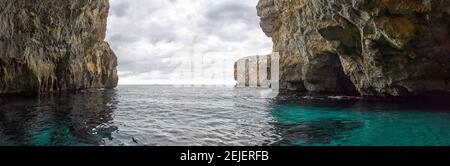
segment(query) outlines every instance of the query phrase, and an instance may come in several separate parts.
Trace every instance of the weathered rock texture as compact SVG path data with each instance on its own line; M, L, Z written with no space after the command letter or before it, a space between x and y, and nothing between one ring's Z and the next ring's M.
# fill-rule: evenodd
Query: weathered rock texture
M261 26L266 35L273 39L275 52L280 52L280 78L281 89L309 93L351 94L356 91L363 96L408 96L439 92L450 93L450 0L260 0L257 7L258 14L261 18Z
M251 56L242 58L235 62L234 69L234 77L237 82L237 87L269 87L271 78L271 55L259 55L257 56Z
M66 90L74 90L92 88L114 88L117 84L118 78L116 69L117 63L116 57L105 40L106 26L109 7L109 0L1 0L0 5L0 94L24 92L46 92Z

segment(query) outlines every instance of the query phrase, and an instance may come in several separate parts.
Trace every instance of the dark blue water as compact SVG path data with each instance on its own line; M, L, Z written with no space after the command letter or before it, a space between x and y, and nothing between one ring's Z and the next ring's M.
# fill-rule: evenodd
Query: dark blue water
M50 146L73 145L77 146L92 145L237 145L307 145L318 146L349 145L353 146L368 145L413 145L417 146L432 145L450 145L450 108L445 105L416 102L387 102L329 98L317 99L275 99L268 89L236 89L232 87L185 87L163 86L120 86L116 90L90 91L72 93L0 97L0 145L43 145Z

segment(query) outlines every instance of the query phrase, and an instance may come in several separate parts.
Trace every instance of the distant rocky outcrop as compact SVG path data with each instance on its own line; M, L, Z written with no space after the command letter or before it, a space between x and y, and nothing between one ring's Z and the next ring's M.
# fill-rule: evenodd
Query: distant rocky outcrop
M26 92L48 92L66 90L73 90L93 88L113 88L117 86L118 79L116 67L117 63L116 57L105 39L107 21L109 6L109 0L0 0L0 94Z
M280 89L308 94L356 94L364 96L412 96L433 93L450 93L450 0L260 0L257 6L258 14L261 18L261 26L266 35L272 38L274 45L273 52L280 52Z
M271 73L271 55L259 55L257 56L250 56L242 58L237 61L234 66L234 77L237 82L237 87L270 87Z

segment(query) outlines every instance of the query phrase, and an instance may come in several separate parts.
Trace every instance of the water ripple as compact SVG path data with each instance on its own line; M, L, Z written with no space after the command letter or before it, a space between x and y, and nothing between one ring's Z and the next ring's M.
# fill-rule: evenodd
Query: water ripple
M293 100L271 98L270 90L254 88L212 87L135 86L134 86L120 86L115 90L93 91L33 96L16 96L0 97L0 145L107 145L132 146L145 145L149 146L158 145L191 145L195 146L208 145L222 146L227 145L390 145L450 145L450 115L448 107L436 107L430 105L413 108L409 106L388 103L366 102L353 98L331 97L318 100L301 98Z

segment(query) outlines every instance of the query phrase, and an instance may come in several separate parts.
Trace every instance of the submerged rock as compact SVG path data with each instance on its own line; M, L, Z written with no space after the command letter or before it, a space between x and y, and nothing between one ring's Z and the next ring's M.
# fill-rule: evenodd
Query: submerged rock
M319 119L321 120L308 121L291 124L275 124L277 130L283 137L283 139L273 145L291 145L314 144L329 144L343 142L347 141L348 138L352 136L352 132L353 132L365 126L362 122L344 119Z
M113 88L117 86L118 79L116 67L118 60L105 39L106 27L109 8L109 0L57 0L1 0L0 5L0 94L26 92L46 92L95 88Z
M450 0L260 0L257 6L258 14L261 18L261 26L266 35L272 38L274 45L273 52L280 52L280 88L285 90L294 91L310 94L350 94L355 93L365 96L412 96L438 92L450 93Z

